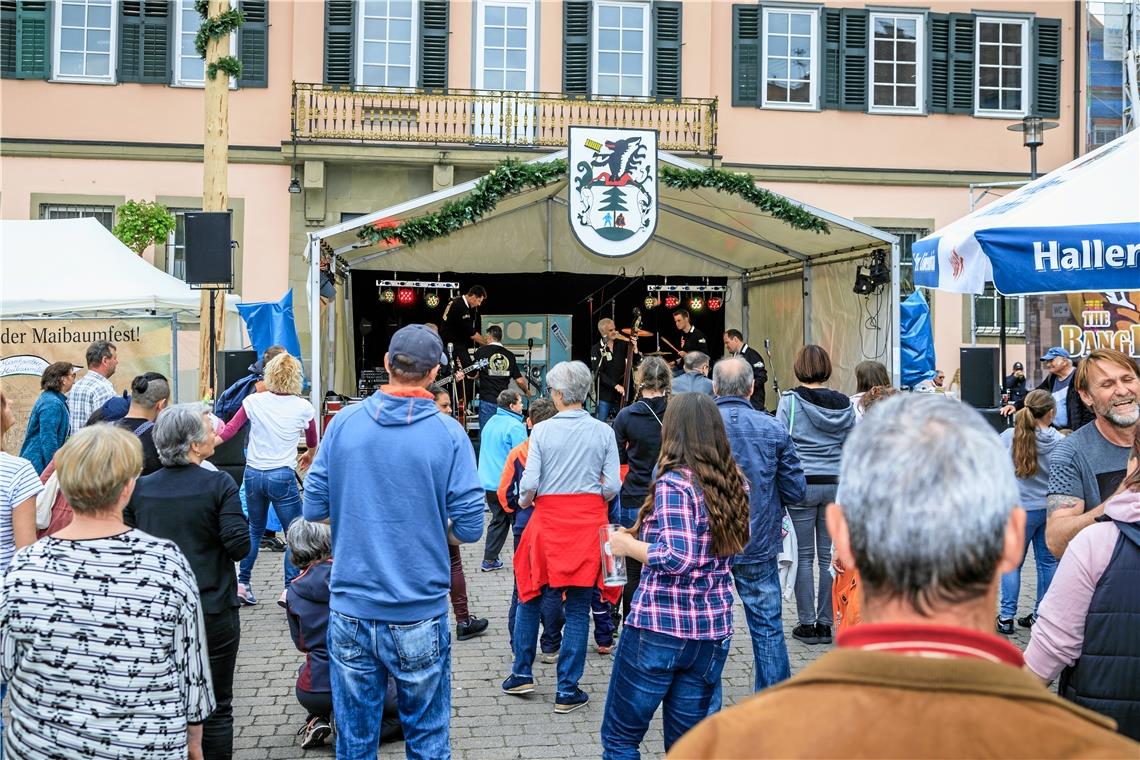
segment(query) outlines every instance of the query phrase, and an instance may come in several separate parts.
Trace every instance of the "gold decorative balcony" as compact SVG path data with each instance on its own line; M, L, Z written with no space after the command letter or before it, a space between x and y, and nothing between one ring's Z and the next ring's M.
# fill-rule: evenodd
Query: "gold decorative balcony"
M652 98L614 97L572 97L561 94L475 90L418 91L413 89L364 87L349 89L319 84L293 83L292 127L297 141L347 141L369 143L407 143L437 145L468 145L563 148L567 143L569 127L582 125L659 130L659 148L675 152L711 155L716 153L717 99L691 98L661 101Z

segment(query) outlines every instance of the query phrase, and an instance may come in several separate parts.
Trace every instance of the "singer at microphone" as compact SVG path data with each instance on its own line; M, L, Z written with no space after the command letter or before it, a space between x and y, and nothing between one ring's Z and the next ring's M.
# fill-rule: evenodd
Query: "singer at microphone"
M480 400L479 410L480 430L499 410L498 403L501 394L508 389L512 380L525 394L530 395L530 388L519 367L516 355L501 344L503 333L501 325L494 325L486 329L488 342L475 351L475 364L487 363L479 371L479 387L478 396ZM533 338L527 344L533 347Z

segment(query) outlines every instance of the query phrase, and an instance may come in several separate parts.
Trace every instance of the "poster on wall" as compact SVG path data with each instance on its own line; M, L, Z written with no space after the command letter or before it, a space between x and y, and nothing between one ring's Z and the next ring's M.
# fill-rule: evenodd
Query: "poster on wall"
M4 451L18 453L22 444L29 414L40 392L40 378L44 370L54 362L69 361L78 367L77 377L86 371L85 351L92 342L108 340L117 347L118 367L110 379L118 393L128 389L132 378L147 371L160 372L173 380L172 330L169 318L138 318L5 320L0 328L0 386L12 407L17 422L4 438Z
M658 221L657 130L571 127L569 131L568 165L571 183L568 206L570 226L576 239L587 249L601 256L620 257L631 255L648 243L654 234Z
M1084 357L1097 348L1112 348L1140 361L1140 291L1109 291L1062 294L1044 296L1040 347L1043 351L1052 346L1061 346L1075 358Z

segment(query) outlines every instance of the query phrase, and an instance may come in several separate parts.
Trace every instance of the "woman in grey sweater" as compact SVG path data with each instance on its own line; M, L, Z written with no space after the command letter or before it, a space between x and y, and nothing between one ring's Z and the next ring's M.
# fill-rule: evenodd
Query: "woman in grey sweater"
M802 505L786 505L796 533L798 556L795 590L799 624L792 630L793 637L807 644L832 643L832 612L830 568L830 539L825 522L825 507L835 500L842 447L856 420L855 411L849 397L824 386L833 372L829 354L819 345L805 345L796 355L792 369L801 385L782 394L777 409L777 419L788 426L806 477L807 491ZM818 560L819 575L818 592L813 578L812 561Z

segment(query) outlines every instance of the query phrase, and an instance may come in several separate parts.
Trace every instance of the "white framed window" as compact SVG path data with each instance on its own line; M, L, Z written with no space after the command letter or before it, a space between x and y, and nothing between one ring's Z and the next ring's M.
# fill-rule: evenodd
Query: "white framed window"
M648 96L650 92L650 7L648 3L612 3L594 2L593 45L594 54L592 92L598 95L623 96Z
M488 0L477 4L477 32L476 89L532 92L535 88L534 77L534 4L532 0Z
M798 109L813 109L817 107L818 91L818 11L814 9L802 10L775 7L763 9L763 36L762 90L764 107Z
M64 204L41 204L39 211L40 219L71 219L93 217L109 231L113 231L114 223L114 206L108 205Z
M170 213L175 217L175 229L168 235L166 258L165 264L167 273L184 281L186 276L185 269L186 264L185 253L186 244L185 229L185 215L189 212L198 212L202 209L182 208L169 208Z
M366 86L401 87L416 87L417 44L418 36L417 3L412 0L365 0L355 4L360 12L357 57L357 81Z
M974 296L974 335L1000 335L1000 307L1001 299L992 282L987 282L982 294ZM1023 335L1025 331L1025 298L1020 296L1010 296L1005 298L1006 329L1007 335Z
M175 20L174 85L186 87L205 87L205 62L199 55L195 47L195 39L202 22L202 18L195 7L194 0L179 0L179 8ZM237 33L231 33L230 38L230 54L237 56ZM236 78L230 78L229 85L230 89L236 89L237 84ZM230 4L236 7L236 1Z
M871 75L869 99L870 111L877 113L922 113L924 109L924 73L925 24L922 15L882 13L870 13L871 37Z
M113 83L115 79L115 55L117 40L117 25L114 21L117 15L117 3L113 0L64 0L52 10L57 21L54 25L54 44L53 79L63 81L101 83Z
M1028 54L1029 20L1025 19L979 17L977 21L975 57L976 69L975 114L1020 117L1027 113L1029 94L1029 67Z

